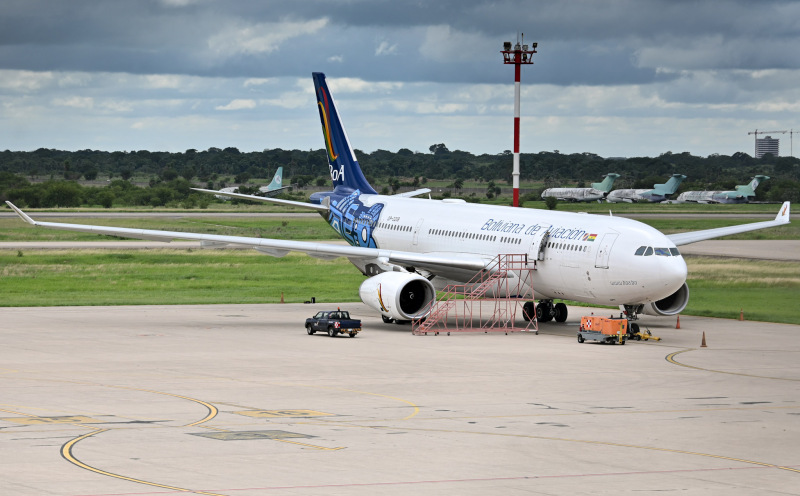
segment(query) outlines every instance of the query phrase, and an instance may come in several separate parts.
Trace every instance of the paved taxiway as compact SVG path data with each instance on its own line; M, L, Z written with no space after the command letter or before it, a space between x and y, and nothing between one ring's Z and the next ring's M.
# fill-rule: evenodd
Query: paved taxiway
M568 325L542 324L540 334L411 336L407 327L384 323L361 304L342 305L364 321L364 332L355 338L307 335L301 325L305 317L336 304L24 308L2 308L2 361L0 365L0 482L4 495L129 495L186 493L228 495L360 495L631 494L670 493L706 495L798 494L800 474L800 326L682 317L680 331L673 320L644 317L642 321L662 342L629 342L625 347L576 342L575 319L590 310L573 308ZM699 348L704 331L708 348Z

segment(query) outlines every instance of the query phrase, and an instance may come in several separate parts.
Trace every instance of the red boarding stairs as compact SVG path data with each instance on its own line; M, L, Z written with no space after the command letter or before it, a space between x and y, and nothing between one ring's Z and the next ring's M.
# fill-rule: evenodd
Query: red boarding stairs
M412 321L412 334L421 335L457 332L522 332L531 331L538 335L538 327L534 312L528 319L519 312L519 318L524 320L526 324L523 328L516 325L519 309L525 302L534 300L532 281L533 272L536 268L536 262L528 260L527 254L501 254L494 258L487 268L479 272L466 284L455 284L446 286L439 294L439 298L428 305L432 307L426 319Z

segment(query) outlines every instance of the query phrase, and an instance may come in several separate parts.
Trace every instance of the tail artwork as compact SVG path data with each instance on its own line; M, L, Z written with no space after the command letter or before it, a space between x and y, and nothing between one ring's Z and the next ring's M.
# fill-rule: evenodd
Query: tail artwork
M324 139L328 157L330 175L336 194L345 194L359 190L363 194L377 194L363 175L337 111L333 98L329 91L324 73L312 73Z
M746 196L755 196L755 191L759 184L763 181L770 179L770 177L765 175L757 175L752 178L749 184L745 185L737 185L735 188L737 193Z
M671 178L664 184L654 184L654 191L660 194L666 195L670 195L676 192L680 184L687 176L680 174L673 174Z
M282 188L282 180L283 166L277 168L277 170L271 182L267 187L267 191L270 191Z
M591 187L602 192L607 193L611 191L614 181L621 175L614 173L610 173L605 176L602 182L598 183L592 183Z

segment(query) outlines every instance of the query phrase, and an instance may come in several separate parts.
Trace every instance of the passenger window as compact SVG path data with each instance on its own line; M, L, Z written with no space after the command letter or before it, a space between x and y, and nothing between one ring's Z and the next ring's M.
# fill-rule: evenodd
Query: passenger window
M676 248L671 248L669 249L673 257L674 256L680 256L680 253L678 249Z
M655 248L655 254L658 256L671 256L668 248Z
M644 253L647 247L645 246L641 246L636 250L635 255L636 256L642 256Z
M653 248L648 246L645 251L644 256L649 256L653 255Z

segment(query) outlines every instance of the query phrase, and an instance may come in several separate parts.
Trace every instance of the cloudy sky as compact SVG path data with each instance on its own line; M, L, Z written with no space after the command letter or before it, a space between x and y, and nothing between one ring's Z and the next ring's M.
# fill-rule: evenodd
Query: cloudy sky
M3 0L0 4L0 150L33 150L38 148L179 151L233 146L245 151L273 148L319 149L323 146L310 73L325 72L354 147L365 151L409 149L425 152L434 142L474 153L498 153L512 148L513 108L513 66L502 65L501 45L523 33L525 42L539 42L534 65L522 67L522 151L592 152L604 156L655 156L668 151L705 155L753 151L752 130L800 130L800 2L775 0L558 0L262 0L258 1L212 0ZM781 155L789 155L789 133L781 140Z

